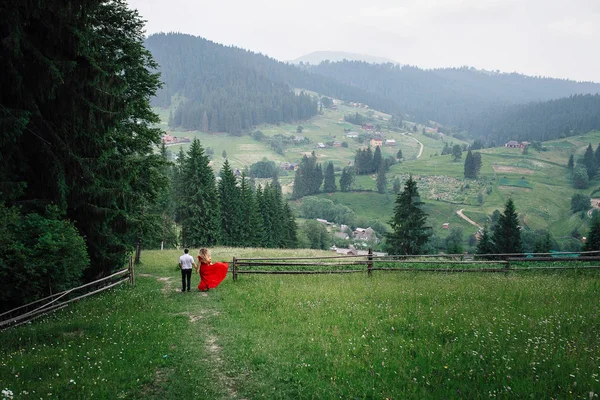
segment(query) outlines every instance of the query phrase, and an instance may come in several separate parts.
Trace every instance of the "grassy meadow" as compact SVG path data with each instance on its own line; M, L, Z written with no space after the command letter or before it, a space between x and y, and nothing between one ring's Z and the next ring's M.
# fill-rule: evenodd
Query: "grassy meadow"
M2 389L10 390L16 398L86 399L90 398L321 399L533 398L590 399L600 392L600 302L600 275L596 272L480 274L388 273L375 271L370 279L364 274L308 276L243 275L234 283L229 275L219 288L206 292L179 293L180 273L175 269L178 251L143 251L135 287L124 286L83 301L34 322L2 332L0 375ZM217 248L212 251L214 260L229 260L233 257L274 257L327 254L302 250L291 251L275 250Z

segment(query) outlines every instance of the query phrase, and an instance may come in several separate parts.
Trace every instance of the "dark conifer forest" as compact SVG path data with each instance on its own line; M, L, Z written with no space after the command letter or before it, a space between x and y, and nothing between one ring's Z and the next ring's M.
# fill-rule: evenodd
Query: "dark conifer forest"
M600 84L539 77L531 77L514 73L492 73L465 67L429 70L408 66L401 66L390 64L373 64L357 61L345 61L336 63L324 62L317 66L309 67L310 71L385 97L396 104L409 119L424 122L432 120L442 124L460 128L467 128L480 119L497 112L498 107L551 100L578 94L595 94L600 92ZM384 109L382 110L392 114L394 110Z
M145 44L159 65L159 71L164 84L153 101L153 105L162 106L177 105L170 121L171 126L208 131L221 131L237 134L246 131L256 124L290 122L308 119L317 113L317 100L301 93L295 94L292 88L302 88L349 101L364 102L384 110L400 110L395 102L382 96L342 83L321 75L311 73L260 54L233 47L227 47L202 38L184 34L170 33L152 35L146 39Z
M575 95L564 98L542 102L536 102L520 105L501 106L480 114L478 118L472 120L465 128L475 137L487 138L488 144L495 140L497 145L510 140L525 141L543 141L586 133L592 130L600 130L600 95Z

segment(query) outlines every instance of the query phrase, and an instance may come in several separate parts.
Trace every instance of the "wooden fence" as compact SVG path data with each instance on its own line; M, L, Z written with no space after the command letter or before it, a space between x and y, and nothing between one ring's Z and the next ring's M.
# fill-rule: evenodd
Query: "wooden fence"
M23 324L44 315L66 307L73 302L109 289L127 281L132 285L135 284L135 279L133 258L130 257L128 267L111 275L75 288L70 289L35 301L0 314L0 331ZM75 297L71 297L76 293L84 293Z
M581 265L600 260L600 251L574 252L492 254L483 255L475 254L398 255L376 256L370 248L367 255L311 257L275 258L233 258L231 271L234 281L238 279L238 274L323 274L366 273L370 277L373 271L408 271L431 272L461 272L506 273L512 271L540 270L583 269L600 269L598 265ZM552 265L534 265L540 262L553 263Z

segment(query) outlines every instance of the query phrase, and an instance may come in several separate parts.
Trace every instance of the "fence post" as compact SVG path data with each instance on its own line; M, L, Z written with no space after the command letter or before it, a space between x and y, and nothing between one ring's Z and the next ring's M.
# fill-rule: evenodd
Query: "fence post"
M233 267L233 280L236 281L237 279L237 258L235 257L233 257L233 263L232 261Z
M140 263L141 249L141 241L138 237L136 244L135 255L135 264L139 264Z
M134 271L134 265L133 258L134 257L130 256L129 261L129 282L132 286L133 285L135 284Z
M372 248L369 248L368 251L368 275L370 278L372 274L373 262L373 253Z
M508 256L506 259L506 263L505 270L506 270L505 274L507 274L510 270L510 260Z

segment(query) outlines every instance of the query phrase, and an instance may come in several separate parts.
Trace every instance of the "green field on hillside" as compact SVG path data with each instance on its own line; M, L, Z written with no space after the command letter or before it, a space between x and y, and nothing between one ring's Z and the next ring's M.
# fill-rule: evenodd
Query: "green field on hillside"
M576 230L583 234L588 231L589 219L570 214L570 199L576 193L589 194L600 185L597 178L591 181L589 190L573 189L567 164L569 156L582 157L589 142L595 149L600 140L600 131L543 143L546 151L529 150L527 155L520 149L500 147L480 150L483 163L478 180L463 179L465 151L461 159L455 161L451 155L440 155L445 143L465 145L463 141L447 136L441 141L421 134L422 126L418 125L417 133L384 131L385 138L396 140L397 146L382 148L383 157L394 156L400 148L405 159L391 168L387 175L389 194L377 195L375 174L356 176L352 193L333 193L332 198L354 210L357 215L369 219L378 219L386 223L391 218L395 196L392 192L393 179L398 178L403 183L411 173L417 179L421 196L425 202L431 225L438 236L444 238L448 231L440 228L443 222L449 222L461 208L478 216L477 222L482 225L489 222L489 216L495 210L502 211L508 198L513 198L523 226L532 230L548 229L559 242L569 241L569 234ZM295 162L314 151L320 163L333 162L339 179L341 169L353 161L356 150L367 145L354 138L346 138L344 128L363 134L361 128L343 121L343 116L358 112L366 116L367 110L345 105L338 101L338 110L327 110L308 121L295 124L266 125L255 127L269 137L279 134L290 136L300 135L309 139L310 143L285 147L284 155L276 154L265 141L258 142L247 135L238 137L222 134L205 133L196 131L186 132L171 130L171 134L200 139L203 146L214 150L213 167L218 172L224 160L221 155L225 150L232 166L241 169L265 157L276 162ZM293 172L282 172L280 179L285 194L292 193ZM347 142L348 147L317 148L317 144L333 141ZM384 126L391 116L372 110L372 118ZM474 227L459 218L454 224L463 227L466 240ZM165 130L169 110L158 108ZM173 152L178 152L179 144L168 148ZM302 133L295 132L299 124L303 127ZM423 149L421 156L417 159L422 143Z
M82 301L43 318L2 333L0 376L3 390L10 390L17 399L143 398L148 399L202 398L207 399L366 399L481 398L589 398L590 393L600 393L599 367L600 353L600 304L589 300L600 297L600 276L596 273L521 272L508 274L451 274L374 272L370 279L364 273L348 275L290 276L243 275L234 283L229 275L220 287L207 292L180 293L180 273L174 267L180 254L175 251L143 251L135 287L123 286ZM305 256L318 253L308 251L214 248L212 258Z

